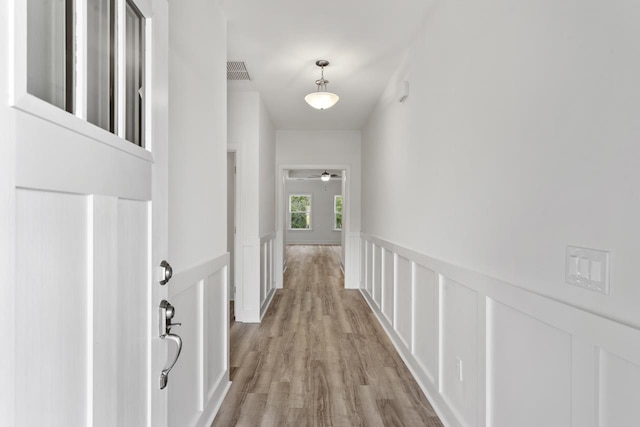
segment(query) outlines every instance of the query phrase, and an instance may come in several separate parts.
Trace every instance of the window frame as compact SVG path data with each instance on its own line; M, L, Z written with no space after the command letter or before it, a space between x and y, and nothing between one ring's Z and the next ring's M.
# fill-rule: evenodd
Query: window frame
M340 233L343 229L343 225L342 221L344 217L343 210L344 212L344 200L341 194L336 194L335 196L334 194L333 211L334 216L333 221L333 231L340 231ZM337 210L337 202L338 198L340 198L342 202L341 210L339 213ZM337 229L337 215L340 214L341 216L341 227Z
M289 231L313 231L312 222L313 200L313 195L310 193L290 193L288 196L288 218L287 225ZM291 211L291 205L292 197L309 197L309 212L301 211ZM308 213L308 228L292 228L292 213Z
M27 43L27 2L22 0L10 0L13 14L13 38L11 42L10 67L12 71L9 99L9 105L16 109L30 114L87 137L96 142L102 143L153 163L152 149L151 120L151 95L147 89L152 87L152 34L153 24L151 0L131 0L145 19L144 38L146 42L142 54L145 62L143 95L144 117L143 122L148 125L143 129L145 147L140 147L124 138L124 80L125 76L124 51L124 17L126 0L116 0L117 9L116 50L117 63L116 68L116 132L112 133L87 121L86 104L87 90L86 86L87 66L87 6L85 0L73 0L75 12L75 24L73 29L76 41L74 56L76 65L75 72L74 99L75 113L70 113L27 92L28 58Z

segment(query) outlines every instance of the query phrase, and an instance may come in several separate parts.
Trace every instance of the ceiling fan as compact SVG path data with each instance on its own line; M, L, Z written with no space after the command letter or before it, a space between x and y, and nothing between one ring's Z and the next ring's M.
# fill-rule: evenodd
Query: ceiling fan
M319 178L323 181L326 182L330 180L332 178L337 178L341 176L339 175L334 173L330 173L325 170L322 174L318 174L310 175L309 178Z

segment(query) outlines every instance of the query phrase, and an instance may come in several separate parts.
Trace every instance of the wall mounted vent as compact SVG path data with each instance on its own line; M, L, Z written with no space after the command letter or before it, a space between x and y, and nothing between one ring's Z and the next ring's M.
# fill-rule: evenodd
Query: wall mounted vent
M251 80L245 64L243 61L227 61L227 80Z

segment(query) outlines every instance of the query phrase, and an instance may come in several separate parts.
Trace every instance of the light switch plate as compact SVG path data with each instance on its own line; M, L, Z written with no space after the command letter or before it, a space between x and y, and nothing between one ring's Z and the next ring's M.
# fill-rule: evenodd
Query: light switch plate
M565 281L569 284L597 292L605 295L609 295L609 251L591 249L573 246L567 246L566 253Z

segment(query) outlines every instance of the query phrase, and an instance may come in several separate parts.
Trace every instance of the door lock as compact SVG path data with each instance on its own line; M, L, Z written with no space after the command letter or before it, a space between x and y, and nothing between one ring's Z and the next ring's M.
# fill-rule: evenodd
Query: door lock
M168 283L171 278L172 278L173 272L171 265L165 260L164 260L160 263L160 267L162 271L161 274L161 280L159 281L160 285L164 285Z

